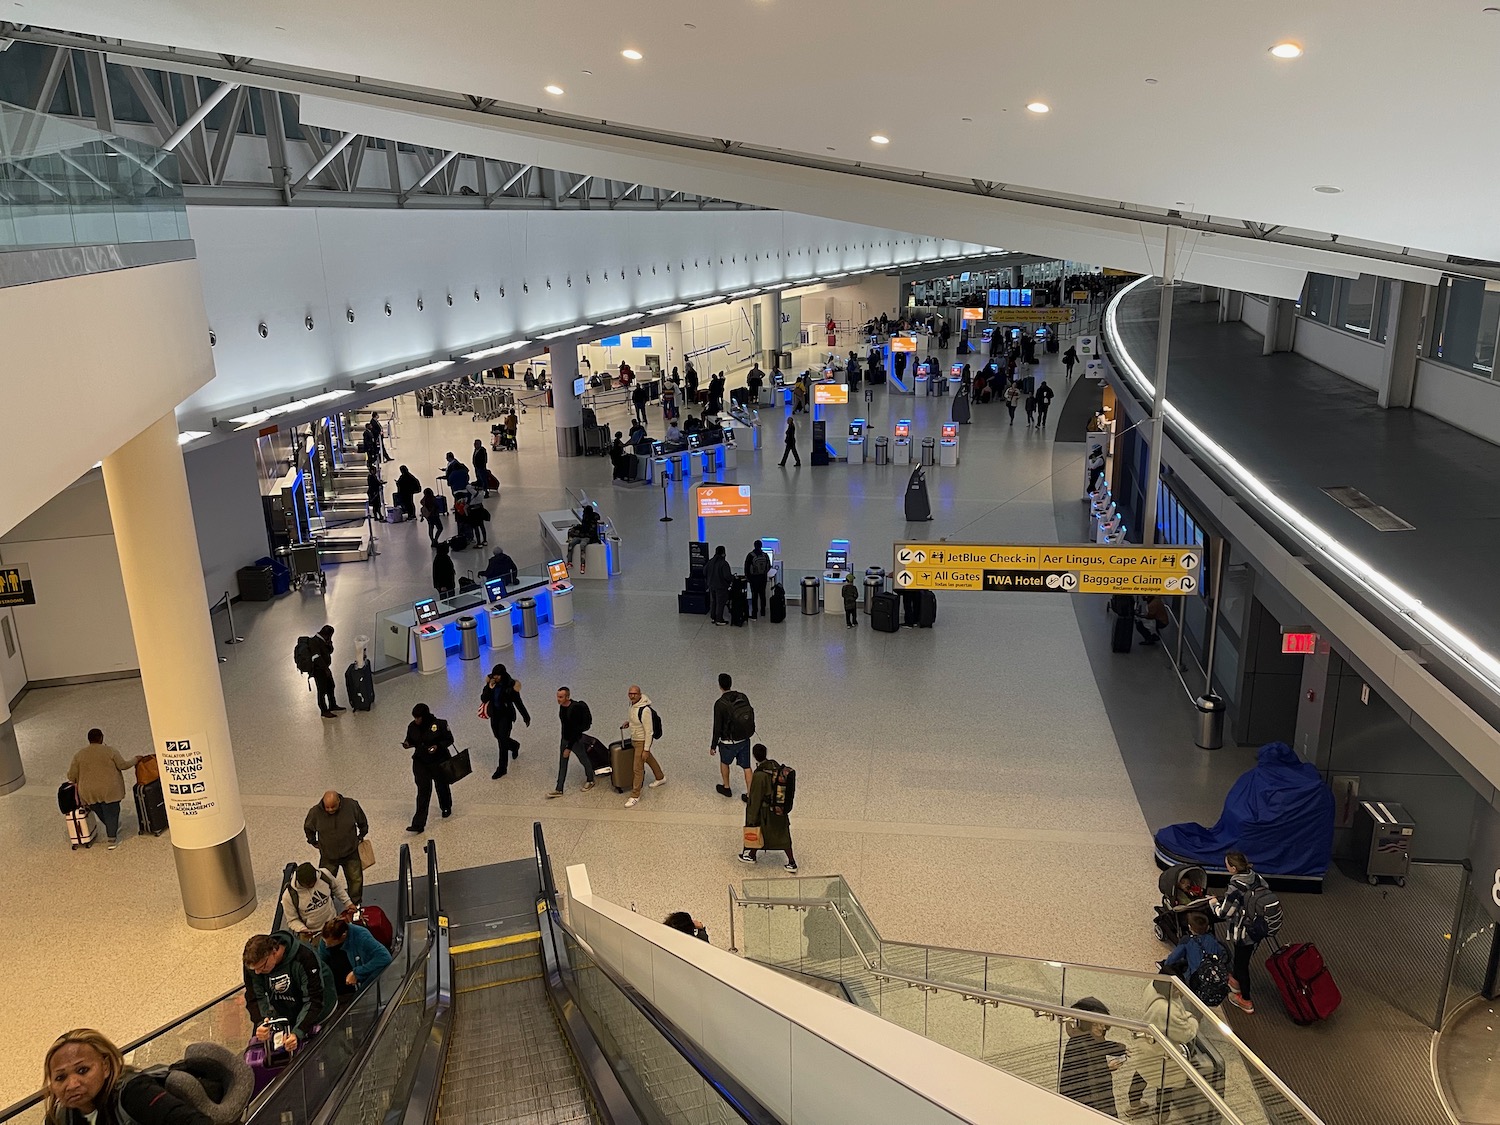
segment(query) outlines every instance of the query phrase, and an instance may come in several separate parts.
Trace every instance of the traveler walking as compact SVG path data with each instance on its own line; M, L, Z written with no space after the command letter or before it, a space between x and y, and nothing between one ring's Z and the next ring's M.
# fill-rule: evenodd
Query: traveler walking
M402 511L406 519L413 520L417 519L416 497L422 490L419 480L412 474L406 465L401 465L394 487L393 493L396 504Z
M95 728L87 733L87 745L75 754L68 768L67 778L77 789L80 802L99 815L106 832L109 850L115 850L119 844L120 805L125 795L125 785L120 775L146 759L140 756L128 762L113 748L105 744L102 730Z
M709 754L717 753L720 760L721 784L716 786L716 791L725 797L732 797L733 793L730 784L730 764L738 764L743 771L746 793L742 795L742 800L749 801L748 792L752 779L750 741L755 733L755 715L753 706L743 693L732 690L732 676L728 673L720 673L717 681L721 693L713 708L713 729Z
M439 764L450 756L449 751L456 741L446 720L434 716L427 704L419 703L412 708L412 721L408 726L402 746L412 751L412 769L417 792L416 807L412 823L407 828L407 832L418 833L425 831L433 789L436 788L441 817L446 818L452 814L452 797L449 784L438 769Z
M350 918L355 910L344 889L333 875L308 863L299 864L281 896L280 903L286 925L302 940L312 944L318 939L325 923L336 917Z
M1049 407L1056 394L1043 378L1035 391L1035 396L1037 408L1037 429L1045 428Z
M645 768L649 766L655 778L649 787L658 787L665 783L665 776L652 751L660 721L651 700L645 696L638 685L631 685L626 693L630 704L626 722L621 724L621 730L628 731L632 743L634 755L631 795L624 806L631 809L639 803L644 777ZM614 779L618 786L622 779Z
M444 522L442 518L442 506L430 487L423 491L421 503L421 515L428 525L430 545L436 547L440 541L444 528Z
M785 446L783 456L779 464L780 467L784 467L788 456L795 458L796 467L801 467L801 460L796 444L796 426L795 421L792 417L788 417L784 438Z
M720 544L716 549L706 568L706 577L710 602L710 615L713 625L720 626L728 624L724 617L734 576L726 555L726 548Z
M325 624L319 631L307 640L306 668L302 669L310 676L316 689L321 718L335 718L347 709L337 704L335 683L332 668L334 646L332 641L335 631L331 624ZM298 644L301 648L301 639Z
M1064 1046L1059 1081L1059 1093L1113 1118L1118 1117L1112 1073L1124 1063L1128 1050L1125 1045L1107 1038L1107 1024L1075 1019L1066 1024L1067 1041ZM1087 996L1072 1003L1073 1008L1105 1015L1110 1015L1108 1007L1094 996Z
M269 934L254 935L246 941L243 952L245 1006L258 1040L269 1043L271 1035L269 1019L282 1018L291 1024L284 1045L286 1050L293 1051L314 1034L333 1011L337 1000L335 985L328 967L288 929Z
M363 886L363 863L360 856L360 844L369 835L369 824L365 813L358 801L330 789L322 795L321 801L310 808L304 820L304 833L308 843L318 850L320 867L332 874L342 873L350 902L357 906L361 903Z
M1062 361L1065 367L1066 379L1070 381L1075 366L1079 358L1077 350L1075 345L1070 344L1068 348L1064 353L1062 357Z
M1037 404L1037 400L1034 392L1029 392L1025 395L1024 404L1027 421L1027 428L1030 429L1035 425L1035 415Z
M757 743L752 752L756 764L747 803L745 828L759 828L761 843L756 847L743 847L739 857L743 862L754 863L760 850L782 850L786 857L785 870L795 873L798 869L790 831L789 818L795 796L795 771L768 757L767 746Z
M498 764L491 779L498 779L507 775L509 760L518 757L520 743L512 737L513 725L518 713L529 728L530 717L520 694L520 682L511 677L504 664L496 664L492 669L481 692L480 718L488 718L498 749Z
M1218 919L1226 922L1233 953L1233 968L1229 983L1230 993L1228 1001L1247 1014L1254 1014L1255 1008L1250 996L1250 969L1255 951L1261 941L1276 934L1280 929L1282 913L1279 899L1262 876L1255 872L1251 863L1243 852L1233 851L1225 855L1225 866L1230 873L1230 880L1222 901L1216 902L1214 912Z
M756 540L751 551L744 560L744 570L751 595L750 616L752 620L767 613L767 589L772 566L772 561L768 553L764 551L761 540Z
M846 628L856 628L858 623L857 617L860 594L852 572L846 576L841 588L843 602L846 619Z
M470 458L474 471L473 481L475 489L482 492L486 498L491 494L487 483L488 473L488 452L485 448L482 439L475 439L473 451Z
M573 699L569 688L565 686L558 689L557 696L561 734L558 775L555 789L546 795L549 799L563 796L570 757L576 755L580 760L585 773L584 791L593 790L595 783L594 767L583 742L584 736L592 725L592 714L586 702Z
M451 599L455 595L456 583L456 570L447 543L438 543L432 565L432 581L438 597Z
M1017 407L1021 401L1021 395L1018 385L1014 382L1010 382L1004 392L1004 399L1009 415L1009 425L1013 426Z

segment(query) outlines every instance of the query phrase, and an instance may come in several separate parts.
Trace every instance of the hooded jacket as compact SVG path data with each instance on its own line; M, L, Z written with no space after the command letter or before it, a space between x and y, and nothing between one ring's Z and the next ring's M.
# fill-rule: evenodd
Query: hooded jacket
M1186 1000L1166 983L1153 980L1147 982L1145 990L1145 1021L1162 1033L1173 1046L1180 1047L1197 1037L1199 1022ZM1164 1057L1162 1048L1154 1038L1144 1038L1130 1053L1136 1070L1151 1086L1157 1084L1161 1078L1160 1062ZM1173 1067L1167 1069L1167 1086L1174 1086Z
M289 1020L292 1032L301 1039L330 1016L336 1003L336 989L329 969L308 946L304 944L289 930L279 930L269 936L285 946L286 950L280 963L267 974L255 973L248 966L243 969L246 1008L253 1025L258 1026L265 1018L280 1017Z
M631 705L628 712L629 732L635 750L643 750L649 754L652 750L654 725L652 721L654 707L649 697L643 692L639 701Z
M356 978L357 987L362 988L382 972L391 962L391 954L364 926L350 923L344 943L339 947L345 955ZM327 958L333 951L320 942L317 952L318 958L327 968Z
M318 867L312 888L302 888L293 877L280 897L284 918L290 928L304 930L315 935L320 934L324 924L350 909L351 905L346 892L338 879Z

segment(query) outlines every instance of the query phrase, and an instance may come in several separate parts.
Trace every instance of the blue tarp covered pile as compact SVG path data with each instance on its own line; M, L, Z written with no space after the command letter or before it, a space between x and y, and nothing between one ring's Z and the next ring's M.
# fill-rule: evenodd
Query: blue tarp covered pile
M1302 762L1287 744L1275 741L1259 749L1257 766L1239 777L1229 792L1218 822L1210 828L1196 823L1176 824L1160 829L1155 836L1159 856L1172 862L1191 861L1222 871L1224 853L1233 850L1243 851L1261 874L1322 878L1330 863L1336 803L1330 790L1313 764Z

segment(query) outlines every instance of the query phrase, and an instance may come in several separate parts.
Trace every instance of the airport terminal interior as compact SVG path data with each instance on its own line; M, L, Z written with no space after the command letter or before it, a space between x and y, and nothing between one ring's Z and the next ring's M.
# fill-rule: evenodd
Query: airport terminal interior
M228 11L32 0L0 14L0 511L0 946L7 964L0 1122L451 1122L1059 1123L1116 1118L1221 1125L1494 1125L1500 949L1500 615L1484 587L1497 544L1491 484L1500 467L1500 246L1451 180L1493 177L1493 157L1463 145L1450 177L1402 181L1381 147L1405 104L1332 153L1307 104L1353 121L1411 49L1457 51L1448 92L1478 106L1496 9L1440 3L1416 43L1394 14L1346 2L1207 17L1163 0L1159 43L1116 5L1090 0L1046 36L1019 4L914 16L896 4L790 13L782 0L571 6L513 14L445 0L417 16L382 1L304 11L256 0ZM937 48L952 17L959 36L1004 61L992 88L933 98L887 80L892 33ZM363 809L362 881L328 852L331 799ZM507 677L527 717L492 726Z

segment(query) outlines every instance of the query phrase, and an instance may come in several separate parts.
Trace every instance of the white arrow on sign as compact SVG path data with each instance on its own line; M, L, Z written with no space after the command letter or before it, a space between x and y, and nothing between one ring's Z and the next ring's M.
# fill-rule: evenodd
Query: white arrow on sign
M1183 576L1180 581L1180 588L1183 593L1190 593L1196 590L1197 580L1192 576Z
M1181 555L1180 562L1182 569L1189 570L1193 570L1197 568L1199 562L1199 558L1196 553L1189 551Z
M898 561L904 565L919 565L926 560L926 556L925 551L902 548L898 553Z
M1077 574L1072 572L1067 572L1062 575L1061 580L1061 586L1064 591L1071 592L1077 589L1079 578Z
M899 571L896 579L898 584L902 586L910 586L914 580L912 574L908 571Z

